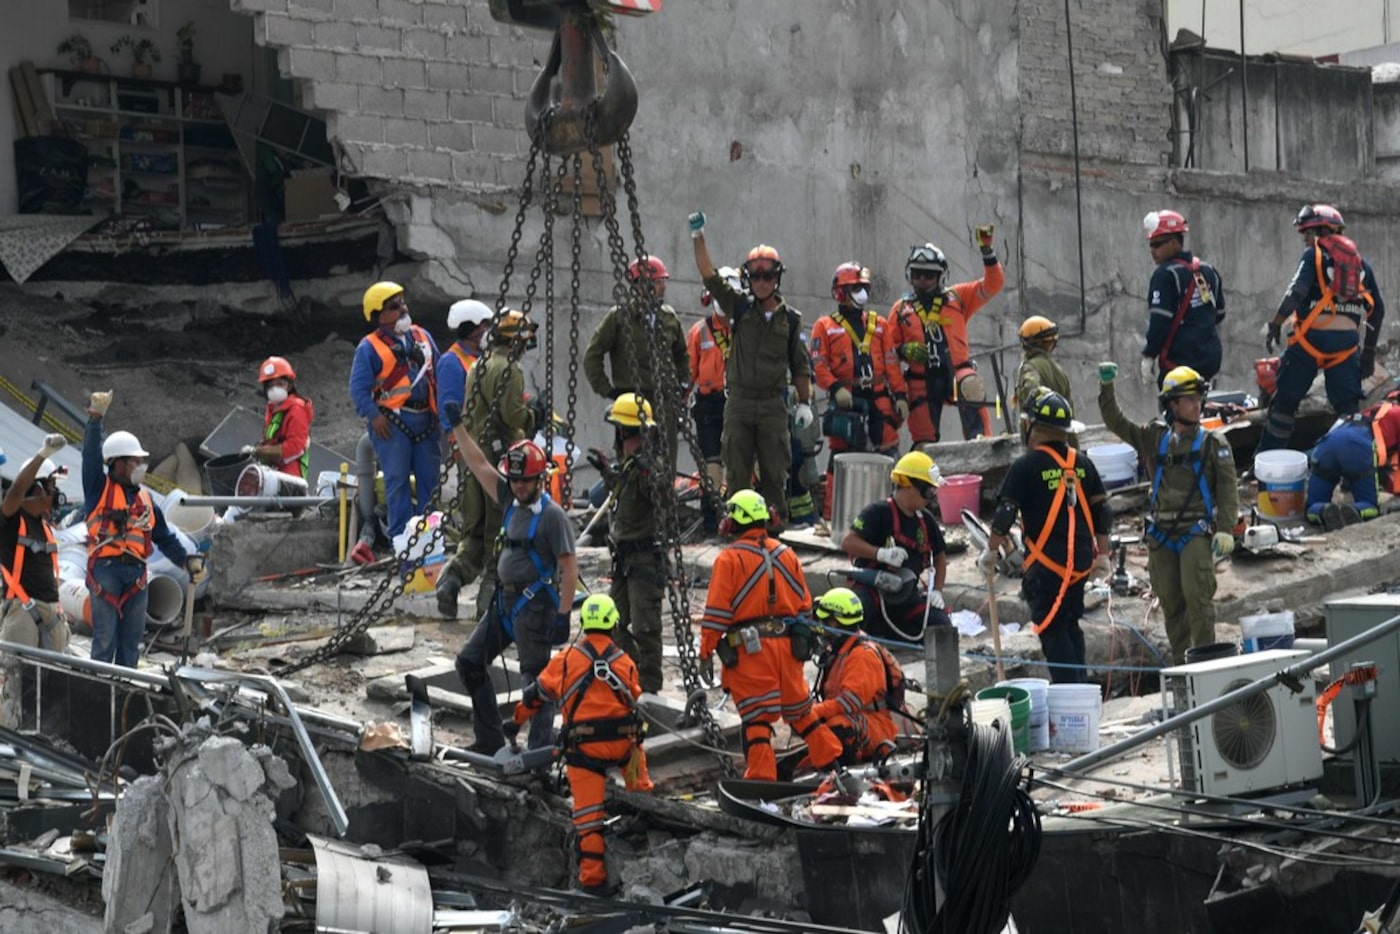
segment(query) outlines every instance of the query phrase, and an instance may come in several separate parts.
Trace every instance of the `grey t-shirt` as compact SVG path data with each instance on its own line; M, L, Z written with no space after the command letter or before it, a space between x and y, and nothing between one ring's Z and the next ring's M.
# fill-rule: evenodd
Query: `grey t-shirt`
M518 546L527 540L535 514L530 507L515 503L505 530L506 541L498 559L497 575L502 585L519 587L534 583L539 577L539 573L526 548ZM556 568L559 556L575 553L575 533L567 514L557 504L542 497L536 504L542 506L532 545L547 568ZM497 496L504 509L515 500L508 482L503 476L498 484Z

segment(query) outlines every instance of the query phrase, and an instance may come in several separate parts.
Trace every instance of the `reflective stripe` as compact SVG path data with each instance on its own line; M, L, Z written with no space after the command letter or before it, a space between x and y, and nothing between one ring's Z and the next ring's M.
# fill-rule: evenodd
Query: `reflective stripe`
M435 376L432 364L430 344L426 332L414 324L410 331L411 340L422 348L424 361L418 377L413 380L408 379L410 368L407 363L399 361L394 352L394 346L384 340L377 331L370 333L367 340L379 358L379 368L372 386L372 395L377 406L393 410L401 409L408 401L415 383L425 377L428 382L428 404L431 411L436 413L436 397Z
M152 552L151 536L154 528L154 506L147 491L138 488L134 502L129 503L125 489L108 476L96 509L89 513L87 521L90 562L104 558L129 556L144 562Z

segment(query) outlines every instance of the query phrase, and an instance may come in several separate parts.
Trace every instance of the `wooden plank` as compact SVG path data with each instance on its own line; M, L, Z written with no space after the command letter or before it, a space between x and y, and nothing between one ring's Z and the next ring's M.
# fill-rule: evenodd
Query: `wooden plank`
M46 134L50 132L55 116L36 69L32 61L26 60L19 63L32 105L37 134Z
M14 66L9 69L9 77L15 103L15 112L16 130L19 136L26 137L37 135L37 130L33 108L28 95L27 86L22 69L18 66Z

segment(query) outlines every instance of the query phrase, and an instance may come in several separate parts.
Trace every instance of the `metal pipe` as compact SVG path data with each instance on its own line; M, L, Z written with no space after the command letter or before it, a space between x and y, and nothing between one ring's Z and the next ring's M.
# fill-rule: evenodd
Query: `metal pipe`
M167 685L166 676L110 663L0 640L0 650L33 660L37 664L47 667L122 679L161 689Z
M1313 656L1303 658L1273 674L1218 697L1200 706L1179 714L1116 743L1079 757L1052 771L1067 774L1077 773L1118 757L1150 741L1229 706L1240 700L1262 693L1278 684L1293 680L1359 648L1400 630L1400 614L1378 625Z
M334 502L335 496L250 496L188 496L181 499L182 504L190 506L222 507L233 506L248 508L274 507L297 508L315 507Z

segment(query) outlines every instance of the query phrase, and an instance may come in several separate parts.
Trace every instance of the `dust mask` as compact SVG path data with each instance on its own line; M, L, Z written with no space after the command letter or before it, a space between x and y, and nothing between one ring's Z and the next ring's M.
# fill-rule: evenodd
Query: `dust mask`
M130 479L133 485L139 485L143 483L147 475L147 464L140 464L133 468Z
M267 401L271 404L278 405L285 401L288 397L288 391L285 387L279 386L272 386L267 391Z
M394 325L394 332L401 335L409 333L413 323L410 315L407 312L398 318Z
M849 300L852 306L857 309L864 309L867 304L869 296L868 289L860 288L849 291Z

